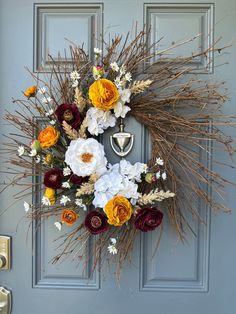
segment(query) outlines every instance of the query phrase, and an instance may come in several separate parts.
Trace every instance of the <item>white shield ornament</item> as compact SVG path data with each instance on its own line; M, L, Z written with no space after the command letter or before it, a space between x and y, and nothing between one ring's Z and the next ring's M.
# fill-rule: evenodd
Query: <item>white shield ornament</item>
M133 147L134 141L134 135L128 132L125 132L124 129L125 126L123 122L123 118L122 120L121 118L119 128L119 132L117 132L110 136L110 143L113 150L117 155L123 158L124 157L128 155L131 151Z

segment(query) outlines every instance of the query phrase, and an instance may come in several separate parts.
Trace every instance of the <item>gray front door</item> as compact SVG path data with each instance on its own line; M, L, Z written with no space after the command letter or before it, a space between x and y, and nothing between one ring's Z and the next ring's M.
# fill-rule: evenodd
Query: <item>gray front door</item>
M85 272L75 263L69 261L54 265L49 262L55 254L55 244L53 240L58 236L58 232L50 221L43 225L38 237L32 237L32 231L28 232L28 220L22 219L24 212L22 201L11 206L0 218L0 233L12 236L12 270L0 272L0 284L13 291L13 314L93 314L147 313L166 314L233 314L236 308L236 243L236 212L230 214L206 215L206 226L195 225L196 237L189 235L189 243L184 245L178 241L174 232L167 222L158 253L152 258L152 251L155 244L155 233L137 239L132 264L125 266L120 282L116 282L112 267L104 267L101 272L97 272L90 278L90 269ZM151 27L151 40L164 36L163 47L174 41L187 39L201 32L200 41L186 46L175 53L185 54L207 45L220 35L224 37L224 43L230 42L235 36L235 20L236 4L235 0L214 0L214 4L204 0L198 3L192 0L184 1L150 1L146 3L142 0L104 0L100 2L71 0L62 2L54 0L39 1L36 5L32 0L0 0L0 104L1 116L4 116L4 109L15 110L10 97L17 98L22 90L33 82L25 70L24 65L37 72L42 65L45 72L50 65L48 53L55 55L67 45L65 38L77 43L83 43L90 52L97 43L92 34L98 39L101 32L108 38L109 34L126 34L137 21L140 28L145 24ZM235 84L236 62L234 45L230 50L230 54L215 60L213 68L203 74L206 78L213 79L226 80L231 94L231 100L224 109L230 114L235 113ZM130 156L130 161L141 161L144 155L141 139L145 131L136 121L130 121L126 128L136 135L135 148ZM13 187L7 194L1 195L1 210L6 209L13 201L12 195L18 191ZM234 209L236 203L235 194L228 190L227 203ZM0 134L9 133L10 127L1 119ZM112 163L116 158L107 147L108 156ZM217 67L225 61L229 62L229 66ZM226 176L233 179L233 174L229 171ZM199 61L200 66L204 66L205 59ZM2 175L1 183L7 178Z

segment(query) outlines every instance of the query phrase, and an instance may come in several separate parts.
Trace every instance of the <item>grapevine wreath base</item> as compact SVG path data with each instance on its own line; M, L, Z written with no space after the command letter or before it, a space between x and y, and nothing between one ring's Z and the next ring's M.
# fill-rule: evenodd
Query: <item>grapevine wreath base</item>
M13 185L19 185L23 190L14 197L23 201L25 210L30 218L40 224L43 219L53 217L55 228L64 234L60 252L52 261L56 262L69 256L80 256L81 249L92 236L94 241L93 261L95 267L100 259L112 258L117 262L116 273L119 276L122 265L130 256L136 235L141 232L151 232L162 225L163 219L170 220L181 240L185 239L188 229L192 230L189 214L197 219L201 219L195 199L199 199L214 210L229 211L225 205L214 199L214 193L222 195L225 184L232 184L208 167L206 160L222 147L230 156L233 152L232 140L220 130L221 125L234 125L234 117L224 115L221 111L221 106L227 99L227 92L224 88L224 84L201 80L197 75L192 73L195 59L201 57L208 59L208 69L212 62L209 56L222 54L225 47L219 49L217 41L205 51L193 53L187 57L169 57L174 49L180 45L186 45L197 37L164 49L160 41L150 46L147 32L141 31L135 38L116 36L109 44L102 42L104 49L95 48L92 60L82 48L75 45L70 46L70 55L53 59L50 74L30 74L35 83L24 91L23 98L13 100L16 107L15 111L6 113L5 119L18 130L16 134L9 134L3 150L7 155L6 173L12 175L4 189ZM148 130L152 144L152 158L146 163L137 162L133 164L122 158L117 164L110 164L105 155L106 148L98 140L98 136L108 129L113 127L128 116L132 116ZM33 192L33 196L42 194L42 198L34 197L32 203L25 200ZM213 191L212 195L207 192L206 186ZM227 166L219 161L215 161L223 166ZM33 177L32 183L26 180Z

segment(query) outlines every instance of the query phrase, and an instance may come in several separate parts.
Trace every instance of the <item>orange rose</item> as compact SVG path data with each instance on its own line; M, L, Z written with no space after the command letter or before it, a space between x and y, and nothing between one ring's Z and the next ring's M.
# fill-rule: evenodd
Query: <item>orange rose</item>
M116 104L119 98L119 94L118 90L114 84L109 80L105 79L101 79L96 81L90 86L89 91L89 97L94 107L104 110L109 110L113 108Z
M70 225L74 224L78 217L78 216L75 211L69 209L65 209L65 211L64 209L61 215L61 220L62 222L68 224L66 225Z
M41 131L38 137L38 139L40 143L42 149L46 149L51 147L55 145L58 139L60 134L54 127L50 126L47 127Z
M36 95L37 91L37 86L30 86L32 87L28 87L24 92L24 95L29 98L32 97L34 97Z
M117 196L115 197L106 203L104 210L108 218L108 222L110 225L119 226L123 225L125 222L129 220L132 214L132 206L131 204L125 197L121 196Z

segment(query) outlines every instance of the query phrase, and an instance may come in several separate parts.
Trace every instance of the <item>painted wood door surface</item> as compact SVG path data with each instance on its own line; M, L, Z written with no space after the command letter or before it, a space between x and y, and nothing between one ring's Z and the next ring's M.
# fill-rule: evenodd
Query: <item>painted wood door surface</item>
M11 206L0 218L0 233L12 236L12 270L0 272L0 284L12 290L13 298L13 314L126 314L130 313L143 314L234 314L236 310L236 211L229 215L221 214L216 215L209 212L205 215L206 226L195 223L196 238L189 234L189 242L184 245L179 241L167 220L165 221L164 232L158 253L152 258L153 249L155 245L155 231L137 239L132 264L125 265L119 285L115 279L112 267L104 266L101 272L96 272L90 277L91 268L88 266L84 273L81 266L77 267L77 263L69 261L54 266L49 262L55 254L56 244L52 241L59 235L51 220L41 226L35 237L35 230L28 229L28 221L22 218L24 214L23 204L20 202ZM0 112L3 117L5 109L13 110L14 106L11 102L11 97L17 98L20 92L33 82L23 67L26 66L35 71L47 72L50 66L49 53L55 56L58 51L62 52L68 43L65 38L77 43L84 44L90 54L97 45L96 39L102 34L107 38L115 34L126 34L137 21L140 28L145 24L151 28L151 41L164 36L163 47L175 41L187 39L200 33L199 40L179 49L176 53L182 55L198 49L206 48L218 37L222 35L226 44L235 38L236 20L236 0L195 1L189 0L178 1L106 0L97 2L91 1L72 1L46 0L35 3L31 0L0 0ZM225 80L231 92L231 100L226 105L225 110L230 114L235 114L236 108L235 82L236 64L236 45L234 44L227 55L215 60L212 68L203 71L206 60L200 58L194 66L205 78ZM128 120L126 129L135 134L135 146L128 160L135 161L144 161L148 154L147 136L143 127L133 120ZM15 186L1 197L1 210L13 202L12 195L17 191ZM229 190L225 197L228 204L234 211L236 202L235 193ZM105 135L106 150L109 160L113 163L116 159ZM8 132L11 128L1 119L0 134ZM227 178L233 179L234 173L225 171ZM220 64L227 61L230 64L219 68ZM204 210L199 203L199 212ZM2 175L1 182L6 178ZM85 255L91 252L85 251Z

